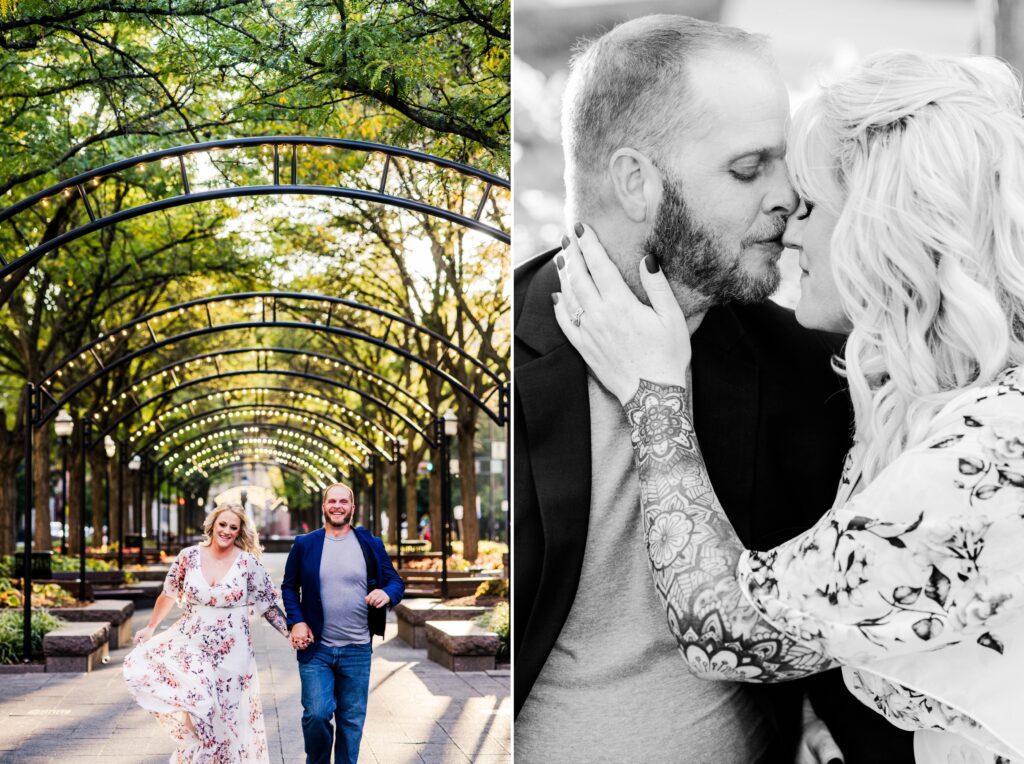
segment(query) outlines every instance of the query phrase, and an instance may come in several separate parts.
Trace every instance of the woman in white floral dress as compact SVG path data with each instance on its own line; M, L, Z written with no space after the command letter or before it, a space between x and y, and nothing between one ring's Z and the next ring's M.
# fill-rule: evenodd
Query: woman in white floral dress
M252 524L240 506L221 506L212 511L204 522L205 542L182 550L172 564L148 625L136 635L137 647L125 658L123 670L128 689L136 701L168 727L178 746L170 762L221 764L269 761L251 632L250 609L267 619L284 637L288 634L284 616L277 604L278 594L259 558L260 548ZM184 608L184 615L163 633L153 634L176 602Z
M758 682L781 682L841 665L847 685L864 703L914 735L917 762L1024 762L1024 402L1024 120L1020 81L996 59L939 57L897 52L875 55L803 106L794 119L788 147L791 174L803 200L788 220L784 243L798 251L802 276L797 318L803 325L849 335L837 369L847 377L855 407L855 439L835 504L812 529L768 552L744 550L715 495L702 460L689 410L689 331L684 317L655 256L648 254L638 269L650 308L635 298L589 228L579 227L565 254L555 310L560 326L602 383L622 401L632 434L651 571L678 645L691 670L705 678Z

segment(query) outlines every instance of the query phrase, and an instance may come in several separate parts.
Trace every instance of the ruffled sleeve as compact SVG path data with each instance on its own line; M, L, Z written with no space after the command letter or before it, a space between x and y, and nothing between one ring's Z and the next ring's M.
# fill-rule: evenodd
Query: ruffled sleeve
M264 566L255 557L250 556L247 562L247 604L253 607L257 615L261 615L276 629L285 634L288 630L285 617L278 604L279 592L273 584L269 574Z
M184 600L184 592L185 580L188 569L188 554L193 547L189 547L180 551L170 566L163 585L163 594L181 604Z
M921 444L904 453L850 501L829 511L811 530L768 552L745 552L739 561L738 574L742 591L765 618L787 634L846 664L864 665L877 659L935 649L967 639L1001 653L1000 626L1024 613L1024 406L1020 391L1006 391L979 399L942 416L942 424Z

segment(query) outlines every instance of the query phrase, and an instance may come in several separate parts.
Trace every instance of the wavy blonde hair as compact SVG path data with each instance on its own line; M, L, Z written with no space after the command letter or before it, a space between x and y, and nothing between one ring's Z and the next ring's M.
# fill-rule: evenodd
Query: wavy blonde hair
M988 384L1008 366L1024 362L1024 132L1020 80L1004 62L984 57L943 57L896 50L867 58L851 75L829 87L798 111L790 130L790 166L796 188L805 198L839 216L831 240L831 264L843 307L853 326L838 368L848 377L855 413L857 439L866 446L861 467L867 480L875 476L904 450L924 439L929 422L944 404L968 387Z
M237 504L226 504L215 507L206 517L203 523L203 531L205 538L201 544L207 546L212 545L212 538L213 528L220 515L227 511L234 513L239 519L239 532L234 541L234 545L260 559L262 551L254 525L242 506Z

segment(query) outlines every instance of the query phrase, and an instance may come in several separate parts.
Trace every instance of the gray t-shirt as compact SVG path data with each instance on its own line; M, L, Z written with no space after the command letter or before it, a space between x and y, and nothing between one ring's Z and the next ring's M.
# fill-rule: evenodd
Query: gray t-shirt
M353 644L363 644L370 641L368 625L368 607L364 599L368 593L366 563L354 531L350 531L339 539L326 534L320 569L320 588L324 614L323 644L338 647Z
M516 764L627 762L663 763L708 762L748 764L761 758L770 743L770 727L741 684L705 681L690 675L667 624L665 611L655 590L648 566L639 507L639 482L635 472L628 424L618 401L593 379L589 379L592 438L592 487L588 535L577 596L558 639L514 725Z

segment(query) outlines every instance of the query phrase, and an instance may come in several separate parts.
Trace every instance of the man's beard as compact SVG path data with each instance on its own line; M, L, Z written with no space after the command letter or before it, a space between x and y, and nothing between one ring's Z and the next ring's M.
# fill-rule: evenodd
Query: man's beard
M335 522L331 516L324 510L324 518L326 523L332 527L337 528L344 527L351 524L352 514L345 515L345 520L341 522Z
M777 261L768 263L763 275L755 276L744 269L742 256L733 257L719 237L696 220L683 198L680 184L665 176L662 200L657 212L653 229L644 242L642 247L644 255L652 254L658 259L670 283L683 285L703 295L708 305L732 302L750 303L762 301L775 292L781 279ZM745 237L740 247L781 234L784 223L779 219L778 230L770 229L756 234L756 238Z

